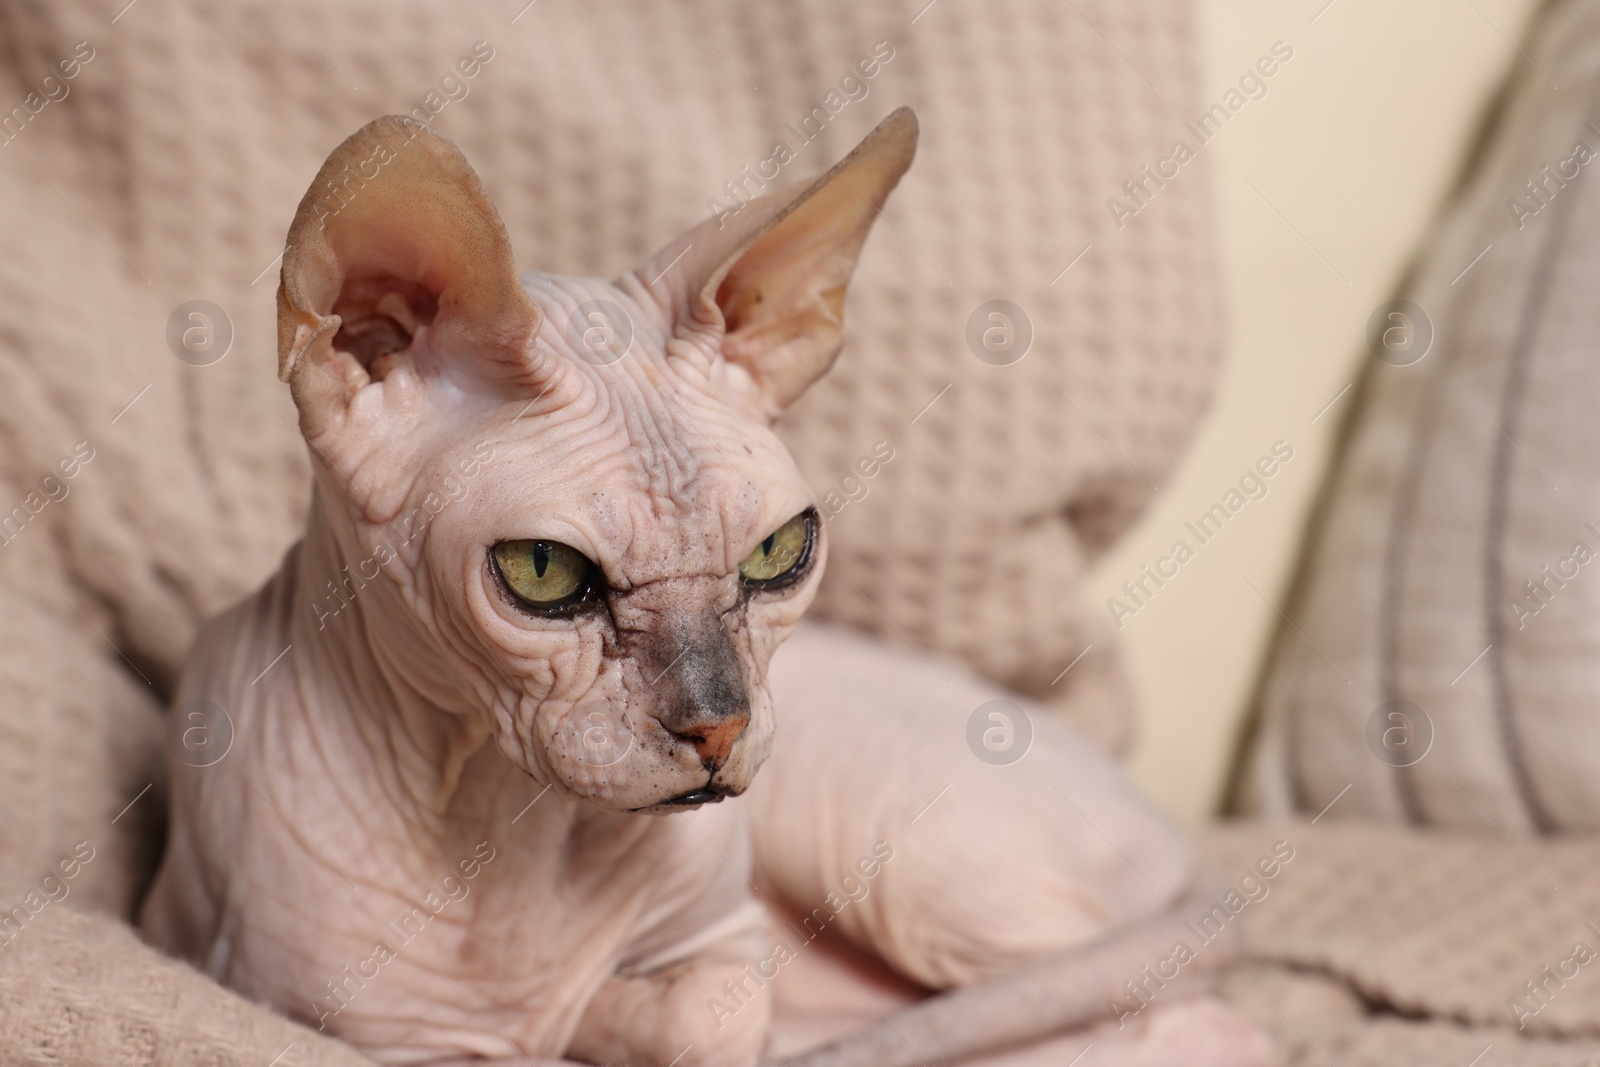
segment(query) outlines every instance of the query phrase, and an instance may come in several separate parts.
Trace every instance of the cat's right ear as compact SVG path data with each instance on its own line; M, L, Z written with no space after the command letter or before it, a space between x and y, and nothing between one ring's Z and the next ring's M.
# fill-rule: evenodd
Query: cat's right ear
M359 422L364 429L401 433L425 408L417 399L438 377L470 392L535 393L551 369L535 356L533 343L542 318L518 279L506 230L474 171L453 144L414 119L392 116L369 123L333 150L303 199L289 233L278 294L279 375L290 385L303 433L311 440Z

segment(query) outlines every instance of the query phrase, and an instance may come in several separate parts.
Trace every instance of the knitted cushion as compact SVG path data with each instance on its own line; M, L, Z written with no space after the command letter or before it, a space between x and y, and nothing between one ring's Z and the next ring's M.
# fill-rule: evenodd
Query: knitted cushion
M121 521L89 524L76 504L64 562L86 597L106 604L130 651L169 673L201 618L241 595L268 573L299 528L307 479L286 393L273 379L272 291L286 224L323 155L364 120L387 111L420 112L463 147L498 203L525 268L613 275L708 213L730 211L763 187L820 171L897 103L918 107L924 131L918 161L867 251L847 306L847 353L782 427L829 515L832 561L816 612L960 658L1000 682L1066 704L1096 736L1120 742L1130 714L1105 621L1078 602L1084 563L1133 520L1187 438L1209 394L1219 345L1218 297L1202 161L1187 164L1136 217L1114 222L1106 200L1172 147L1197 79L1188 4L1087 6L1080 13L1043 0L900 11L830 0L779 9L729 3L533 6L523 13L375 3L133 6L110 28L101 3L12 5L0 18L13 57L0 75L0 100L23 100L64 59L78 74L2 147L18 187L7 214L35 220L41 239L8 263L7 308L60 307L60 315L12 314L4 349L52 392L43 412L7 411L11 477L19 493L85 433L100 450L89 495ZM168 314L194 298L219 304L232 323L232 351L212 366L188 366L168 352ZM61 258L78 279L50 292L34 277ZM68 439L33 432L28 419L56 416L74 427ZM994 321L979 306L1001 298L1026 316ZM1162 75L1159 93L1119 51ZM146 385L152 387L112 428L108 421ZM1095 648L1063 679L1060 672L1091 642Z
M384 112L422 114L464 149L499 205L523 268L614 275L689 225L762 189L821 171L898 104L914 105L923 123L919 158L868 245L847 305L846 350L835 371L781 426L826 512L833 555L815 611L969 663L990 677L1050 700L1108 744L1127 738L1131 710L1104 617L1079 603L1083 567L1135 518L1187 439L1208 397L1219 347L1218 294L1202 157L1159 187L1140 172L1167 155L1195 106L1195 32L1186 0L863 4L842 0L760 5L723 0L582 4L252 0L236 3L27 0L0 6L0 384L0 583L8 610L0 650L0 725L8 741L0 783L0 869L29 880L82 838L105 846L79 876L106 908L127 914L147 873L162 815L157 710L200 621L260 584L301 530L309 478L288 395L275 377L274 285L288 221L322 159L347 133ZM1136 216L1106 207L1136 177L1146 184ZM995 299L1023 309L991 319Z
M1289 618L1276 643L1262 691L1259 732L1240 796L1246 810L1317 812L1345 792L1329 818L1360 817L1516 831L1600 827L1600 716L1600 565L1600 461L1600 363L1595 362L1595 291L1600 282L1600 189L1590 172L1600 149L1600 10L1563 1L1543 12L1472 170L1409 291L1411 323L1377 315L1369 332L1386 358L1370 360L1337 468L1325 492Z

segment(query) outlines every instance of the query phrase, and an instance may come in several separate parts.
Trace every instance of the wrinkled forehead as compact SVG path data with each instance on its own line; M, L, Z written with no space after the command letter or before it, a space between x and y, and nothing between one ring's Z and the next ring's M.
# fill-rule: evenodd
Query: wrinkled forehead
M522 286L543 316L538 338L540 345L593 366L607 366L635 355L663 351L669 326L669 315L663 302L665 281L656 278L657 287L625 292L615 284L598 278L535 273L521 274Z
M607 283L555 278L531 290L545 316L539 343L567 342L568 373L546 393L484 411L470 432L458 434L442 456L440 474L466 479L473 506L462 510L476 528L461 531L487 545L510 539L552 539L571 545L597 561L613 585L632 586L669 577L730 574L757 543L811 503L810 493L783 444L759 417L728 402L712 380L678 360L667 360L662 330L646 310ZM585 304L602 302L630 317L633 332L614 359L571 351L568 322Z

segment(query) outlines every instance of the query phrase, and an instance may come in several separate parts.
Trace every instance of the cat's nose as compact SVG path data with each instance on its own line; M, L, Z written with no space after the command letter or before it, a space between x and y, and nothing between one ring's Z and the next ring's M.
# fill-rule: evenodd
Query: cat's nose
M675 736L692 743L703 764L713 770L718 769L726 763L736 742L749 724L749 714L739 713L702 724L692 724L680 729L672 729Z

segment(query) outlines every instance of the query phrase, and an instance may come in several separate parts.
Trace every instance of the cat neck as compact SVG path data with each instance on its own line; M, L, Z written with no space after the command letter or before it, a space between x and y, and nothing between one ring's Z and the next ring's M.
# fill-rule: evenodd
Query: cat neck
M277 577L259 594L256 623L243 645L254 656L286 649L283 663L261 675L249 688L259 691L250 702L262 710L261 728L274 734L270 746L319 761L340 780L366 782L405 818L411 830L441 834L456 833L480 801L463 796L482 792L485 785L501 785L509 803L535 785L493 748L492 733L483 716L472 711L465 698L438 680L450 677L441 660L443 653L400 622L410 614L395 583L377 570L370 557L352 558L355 539L340 531L319 486L303 540L291 551ZM463 789L469 763L473 789Z

